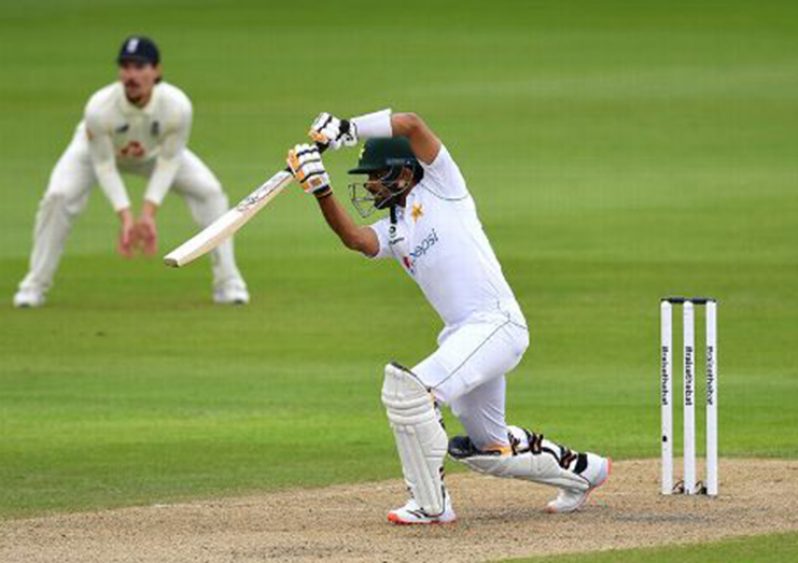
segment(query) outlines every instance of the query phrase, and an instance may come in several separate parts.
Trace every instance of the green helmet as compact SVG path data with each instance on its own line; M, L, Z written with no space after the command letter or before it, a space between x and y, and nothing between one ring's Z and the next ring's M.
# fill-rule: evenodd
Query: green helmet
M394 207L404 193L412 188L412 184L419 181L423 176L423 170L414 154L406 137L391 137L389 138L375 138L367 140L361 152L357 166L349 171L350 174L369 174L380 172L379 182L383 187L383 192L370 191L366 182L354 182L349 185L351 201L362 217L366 217L377 210ZM405 168L410 168L413 173L412 183L400 178Z
M396 166L402 167L406 166L413 167L418 166L418 162L410 146L409 140L405 137L387 137L385 138L374 138L367 140L361 151L357 166L349 171L350 174L366 174L377 171L390 169Z

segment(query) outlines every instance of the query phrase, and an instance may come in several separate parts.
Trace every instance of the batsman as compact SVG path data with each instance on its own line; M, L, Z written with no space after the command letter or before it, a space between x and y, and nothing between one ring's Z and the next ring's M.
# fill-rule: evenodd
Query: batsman
M444 480L443 464L447 449L450 456L480 473L535 482L559 488L559 494L545 506L548 513L572 512L582 507L591 491L607 481L612 460L589 452L579 453L527 429L508 425L505 419L506 375L518 365L529 344L527 323L480 223L474 201L459 168L445 146L423 120L415 114L384 110L344 120L323 112L311 125L310 136L315 143L337 149L365 142L357 164L349 173L366 177L365 181L350 184L350 200L363 217L384 209L388 215L365 227L355 223L335 196L317 145L299 144L288 152L288 166L305 191L315 196L324 219L346 247L373 259L393 258L418 285L445 325L439 336L437 350L411 368L392 362L385 366L382 399L392 428L410 498L404 505L388 512L388 521L397 524L430 524L455 522L456 516ZM439 411L440 404L448 405L468 433L448 440Z

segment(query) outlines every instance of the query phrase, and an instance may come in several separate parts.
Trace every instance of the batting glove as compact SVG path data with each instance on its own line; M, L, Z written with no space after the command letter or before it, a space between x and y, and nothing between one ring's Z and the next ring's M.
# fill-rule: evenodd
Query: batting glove
M329 176L326 171L318 147L307 144L298 144L292 149L288 151L287 163L295 179L299 182L306 193L311 193L318 197L326 194L331 191Z
M348 120L342 120L328 113L323 112L314 120L308 133L311 139L316 142L328 146L335 151L344 146L348 147L355 146L358 141L355 129Z

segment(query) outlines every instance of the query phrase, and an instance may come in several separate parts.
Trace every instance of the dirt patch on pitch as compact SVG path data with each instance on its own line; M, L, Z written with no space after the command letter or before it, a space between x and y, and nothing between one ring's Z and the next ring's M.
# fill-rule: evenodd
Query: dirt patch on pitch
M385 522L385 510L404 500L403 485L397 481L292 491L231 499L133 508L0 522L0 561L11 562L244 561L419 561L481 561L537 555L692 542L798 529L798 460L721 460L721 497L663 497L658 494L658 462L654 460L616 462L610 481L595 493L581 513L551 516L541 511L553 490L533 484L466 474L452 475L448 480L460 521L453 525L426 527L396 527Z

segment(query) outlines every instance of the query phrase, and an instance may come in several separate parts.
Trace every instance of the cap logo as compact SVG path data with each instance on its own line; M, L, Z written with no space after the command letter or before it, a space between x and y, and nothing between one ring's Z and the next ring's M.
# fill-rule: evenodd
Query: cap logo
M129 53L135 53L138 47L139 43L139 39L137 38L131 38L128 42L126 47L126 51Z

